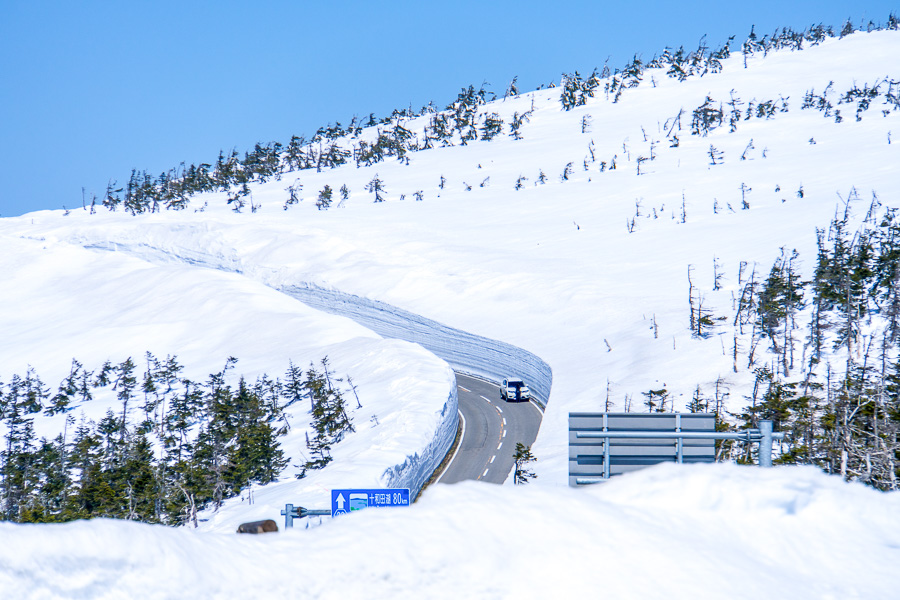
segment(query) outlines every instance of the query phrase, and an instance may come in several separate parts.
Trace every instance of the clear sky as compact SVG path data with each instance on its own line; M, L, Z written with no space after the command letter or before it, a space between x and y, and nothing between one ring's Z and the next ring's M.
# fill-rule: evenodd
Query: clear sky
M620 67L636 53L648 59L668 46L694 49L705 33L710 46L719 46L733 34L741 42L754 24L761 35L783 26L801 29L818 22L838 28L850 17L854 23L884 23L892 10L900 16L900 0L757 0L753 2L618 2L502 0L494 2L330 1L92 1L0 0L0 216L13 216L34 210L81 207L82 188L101 197L110 178L125 183L133 167L157 174L177 165L214 161L220 149L244 151L256 142L287 141L292 134L309 136L320 126L336 120L346 124L354 114L384 116L399 107L448 104L464 85L486 82L500 95L515 75L521 91L529 91L574 70L589 72L609 59L610 67Z

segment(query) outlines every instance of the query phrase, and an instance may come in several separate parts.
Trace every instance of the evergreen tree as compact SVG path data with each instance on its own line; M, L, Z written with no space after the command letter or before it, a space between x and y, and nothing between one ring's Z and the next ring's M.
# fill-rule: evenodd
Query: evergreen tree
M510 123L510 129L509 136L513 137L516 141L522 139L521 132L521 128L523 124L529 122L531 113L530 109L524 113L515 112Z
M497 113L490 113L485 116L485 119L481 129L482 135L481 139L485 141L489 141L491 140L502 132L503 121Z
M529 446L524 445L520 442L516 442L516 450L513 457L515 462L514 477L514 484L526 484L532 479L538 477L534 472L528 469L528 465L536 460L531 451Z
M129 434L123 459L118 475L122 480L117 486L123 499L119 517L129 520L137 520L148 523L158 523L161 517L157 500L159 496L155 459L150 442L142 432L134 431Z
M796 327L794 320L795 314L804 307L803 296L803 287L796 265L798 254L794 249L788 258L782 247L780 256L774 263L767 278L760 291L756 308L761 329L770 340L774 354L780 354L784 372L788 373L793 366L793 338L792 333Z
M307 445L313 457L304 465L304 475L306 470L324 468L331 460L330 450L332 445L340 441L346 433L355 430L346 411L346 404L339 390L332 385L328 368L328 361L326 356L322 361L323 371L318 373L312 364L307 371L305 387L311 402L314 435L311 440L307 434Z
M115 211L121 202L119 195L123 190L122 188L116 188L116 183L114 180L110 180L107 186L105 196L102 202L102 205L111 211Z
M722 125L724 116L721 104L717 109L714 101L707 95L703 104L692 112L691 134L705 137L709 132Z
M122 404L122 417L120 423L120 440L124 440L127 422L129 401L133 398L133 394L137 384L137 379L134 374L135 364L129 356L125 361L118 366L116 370L116 380L114 384L113 389L117 391L117 398Z
M73 359L70 373L60 384L57 394L52 397L50 404L45 410L46 416L52 416L66 411L68 406L73 400L79 391L79 375L83 367L78 361Z
M665 412L665 404L669 396L669 392L665 387L658 390L650 390L641 394L646 398L644 405L648 408L648 412Z
M2 462L2 485L0 489L0 514L7 520L17 521L20 517L34 482L33 457L35 437L32 418L27 408L27 397L18 394L18 390L11 390L11 397L7 397L5 448L0 455Z
M325 185L323 189L319 193L316 205L319 210L323 210L327 209L331 206L333 193L332 189L329 185Z
M384 202L384 195L385 191L383 182L376 173L370 182L366 186L366 190L374 194L375 198L374 202Z
M40 412L43 408L43 404L50 396L50 389L46 388L39 376L29 364L26 373L26 377L21 383L21 392L23 396L22 400L23 402L22 409L29 414Z
M283 208L286 210L289 206L297 204L301 200L300 196L303 186L299 179L298 179L284 190L289 193L288 199L286 200Z
M65 519L64 511L67 501L67 493L70 482L67 469L65 447L63 436L59 435L52 442L42 438L34 456L35 486L24 510L20 514L19 522L58 522Z

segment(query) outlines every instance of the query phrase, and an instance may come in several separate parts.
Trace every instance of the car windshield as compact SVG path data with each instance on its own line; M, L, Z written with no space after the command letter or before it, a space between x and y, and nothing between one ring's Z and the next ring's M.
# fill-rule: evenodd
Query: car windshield
M508 383L509 387L519 388L524 387L524 383L522 381L518 381L510 380Z

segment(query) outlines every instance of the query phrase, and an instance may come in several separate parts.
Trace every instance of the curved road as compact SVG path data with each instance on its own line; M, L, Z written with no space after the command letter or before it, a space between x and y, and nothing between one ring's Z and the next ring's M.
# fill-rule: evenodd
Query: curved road
M513 470L515 449L517 441L530 446L535 440L542 418L542 411L532 402L507 402L501 399L499 387L484 380L474 378L457 373L459 407L464 427L462 440L450 464L439 479L439 483L452 483L473 479L502 484Z

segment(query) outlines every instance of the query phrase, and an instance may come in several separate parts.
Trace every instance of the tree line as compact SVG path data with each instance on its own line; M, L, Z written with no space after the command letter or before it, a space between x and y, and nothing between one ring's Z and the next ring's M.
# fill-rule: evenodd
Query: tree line
M298 402L309 400L314 437L306 436L310 455L299 476L331 462L330 447L354 429L339 384L326 358L304 370L291 363L283 379L260 375L253 383L240 376L236 384L227 383L238 359L228 357L222 370L199 382L185 378L176 356L159 359L147 352L143 374L131 357L118 364L107 363L92 372L76 360L54 394L32 368L0 385L0 422L5 430L0 457L0 520L19 522L58 522L91 517L110 517L174 525L197 524L197 512L204 507L218 508L223 502L255 484L263 485L276 480L289 463L278 440L292 428L285 409ZM109 408L99 421L75 416L74 409L94 400L96 393L114 397L118 409ZM61 432L51 439L35 436L34 419L39 416L65 415Z
M754 374L752 387L743 398L746 403L740 412L728 413L724 408L729 393L726 379L718 377L712 397L697 386L688 409L694 412L715 412L720 429L757 427L760 419L770 419L785 435L776 464L810 464L837 475L886 490L900 489L900 260L900 216L897 208L889 208L878 214L879 204L874 194L863 223L853 228L850 207L862 201L854 189L849 195L842 214L837 214L827 228L817 229L817 254L811 279L802 279L801 255L796 251L783 249L766 274L741 262L738 274L738 294L734 295L735 308L732 349L734 373L744 366ZM704 338L724 326L724 317L699 323L698 294L691 285L692 333ZM729 442L720 442L720 457L747 463L753 459L752 449ZM666 389L646 392L648 410L665 410Z
M294 135L286 145L279 142L259 143L241 156L237 151L221 152L214 163L182 164L157 176L135 169L124 187L111 180L99 204L112 211L122 208L131 214L184 209L192 195L215 191L228 192L227 202L237 213L249 205L254 210L249 184L277 180L286 172L331 169L351 163L358 167L371 166L388 159L408 161L411 153L442 146L465 145L474 141L490 141L503 133L505 124L509 136L516 140L522 139L522 126L528 122L533 109L515 113L508 124L496 113L483 110L483 106L498 97L483 85L477 88L471 85L461 89L456 99L440 110L432 102L415 112L412 108L398 109L380 119L371 114L365 120L354 116L346 127L338 121L319 128L311 138ZM582 105L602 87L607 99L618 103L624 90L640 85L647 69L658 69L681 81L721 70L723 60L731 55L732 36L724 45L711 50L702 39L695 51L666 48L662 54L646 62L635 56L627 65L610 73L608 65L584 78L577 72L563 74L560 83L560 103L565 111ZM801 50L835 37L844 37L857 31L899 30L900 22L892 12L886 24L869 23L857 29L849 20L838 33L831 26L814 25L802 31L782 28L759 39L753 28L741 48L745 63L752 55L780 49ZM691 133L704 134L727 116L723 108L709 110L716 102L707 98L707 110L694 111ZM770 118L776 110L786 111L786 101L768 100L747 106L747 115ZM868 108L874 88L854 89L841 97L844 102L857 101L857 118ZM804 102L804 108L829 106L829 99L823 100L811 90ZM733 132L740 101L732 98L728 118ZM414 130L408 122L425 116L428 123L420 130ZM515 77L504 94L504 99L519 94ZM284 209L299 200L299 190L294 187ZM892 82L887 98L896 108L897 102ZM322 205L320 192L319 208L327 208L330 195ZM375 130L363 139L363 129ZM98 200L95 196L91 201L92 212ZM674 128L667 127L670 138Z

